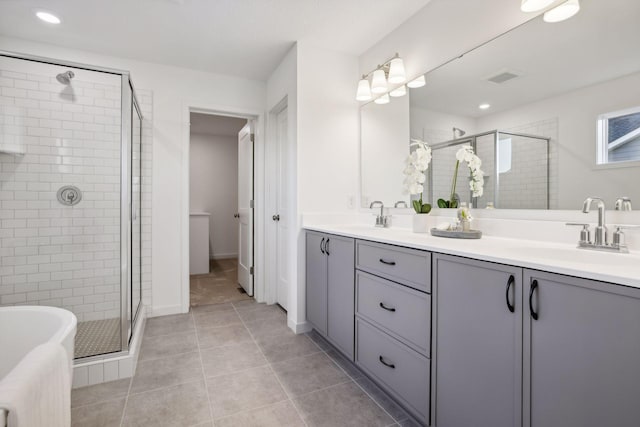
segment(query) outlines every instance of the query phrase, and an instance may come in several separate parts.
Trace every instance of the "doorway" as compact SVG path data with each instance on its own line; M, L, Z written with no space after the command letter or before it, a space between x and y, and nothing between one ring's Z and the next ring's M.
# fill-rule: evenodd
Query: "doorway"
M252 121L246 118L191 112L190 117L189 142L189 294L191 306L215 304L251 299L253 295L253 197L254 177Z

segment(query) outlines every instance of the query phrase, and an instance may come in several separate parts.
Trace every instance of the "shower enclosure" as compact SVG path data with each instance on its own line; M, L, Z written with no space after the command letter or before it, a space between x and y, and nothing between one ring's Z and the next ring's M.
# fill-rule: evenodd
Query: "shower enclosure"
M143 119L129 72L0 51L0 236L0 305L45 305L66 308L78 317L75 359L127 351L134 327L141 309L142 286L141 219L142 123Z
M437 199L449 199L456 160L455 154L462 145L471 145L476 153L482 161L481 169L485 172L484 179L484 193L482 197L472 198L468 185L469 171L466 167L459 167L456 191L460 200L475 208L483 208L492 207L506 209L549 209L549 138L540 136L494 130L431 145L433 158L432 165L429 169L429 195L432 205L436 206Z

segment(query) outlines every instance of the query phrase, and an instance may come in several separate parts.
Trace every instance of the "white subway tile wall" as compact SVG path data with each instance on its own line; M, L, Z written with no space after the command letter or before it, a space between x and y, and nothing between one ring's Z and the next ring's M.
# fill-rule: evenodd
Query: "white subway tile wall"
M120 317L120 77L112 74L111 84L105 81L105 74L85 71L65 86L55 80L56 71L42 74L42 64L34 63L34 72L25 72L25 61L13 60L21 63L13 70L5 59L0 70L0 253L0 305L30 304L55 306L69 309L82 321ZM142 246L143 298L145 303L150 303L151 237L151 200L152 94L148 91L139 91L138 96L145 119L142 140ZM56 193L63 185L74 185L82 191L82 200L76 206L64 206L57 199ZM14 152L24 152L20 155L3 153L3 145L7 140ZM93 73L99 74L99 79L86 78Z

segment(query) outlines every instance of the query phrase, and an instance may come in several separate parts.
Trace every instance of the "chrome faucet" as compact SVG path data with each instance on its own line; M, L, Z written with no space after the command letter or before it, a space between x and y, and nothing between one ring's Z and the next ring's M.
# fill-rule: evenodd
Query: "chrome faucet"
M595 231L594 246L604 246L608 244L608 232L605 221L605 206L604 201L600 198L593 198L589 197L584 201L583 208L583 213L590 213L590 208L593 202L597 202L598 212L598 224Z
M621 197L616 200L615 205L615 210L620 211L632 211L631 199L628 197Z
M598 224L595 230L593 243L591 240L591 234L588 223L567 223L567 225L579 226L583 227L580 233L580 238L578 244L578 248L622 253L628 253L628 249L625 243L625 237L622 230L636 228L633 226L617 226L611 243L609 243L608 236L608 229L605 220L605 206L604 201L600 198L594 198L588 197L583 204L583 213L589 213L593 202L597 202L598 214Z
M384 227L389 227L389 216L385 216L384 213L384 206L383 202L379 201L373 201L370 205L370 209L372 209L377 206L375 205L379 205L380 209L380 214L376 216L376 221L375 226L377 227L386 228Z

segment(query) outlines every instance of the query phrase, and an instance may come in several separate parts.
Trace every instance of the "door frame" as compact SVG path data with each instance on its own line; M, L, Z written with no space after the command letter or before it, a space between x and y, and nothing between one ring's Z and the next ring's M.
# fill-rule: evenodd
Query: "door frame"
M277 274L278 270L277 265L277 224L272 221L268 222L269 217L269 213L275 214L278 207L277 194L278 196L278 169L279 165L277 144L278 144L277 116L283 111L288 108L288 96L284 96L268 113L267 129L266 129L268 145L265 158L268 168L266 171L266 189L269 196L266 201L266 214L265 219L269 224L265 224L266 239L264 246L266 250L265 276L269 284L266 289L265 300L266 304L272 304L277 302ZM290 211L283 214L293 219L290 205ZM291 304L291 290L289 290L288 301L289 307ZM291 277L290 271L286 274ZM297 262L295 259L290 262ZM291 236L286 236L290 240Z
M189 251L189 222L190 200L189 194L190 168L190 113L198 113L241 118L254 121L254 224L254 297L257 302L264 302L267 291L264 272L265 264L265 200L269 198L265 186L265 160L264 113L259 110L240 108L195 100L187 100L182 102L182 164L180 205L181 257L180 308L182 313L187 313L190 308Z

